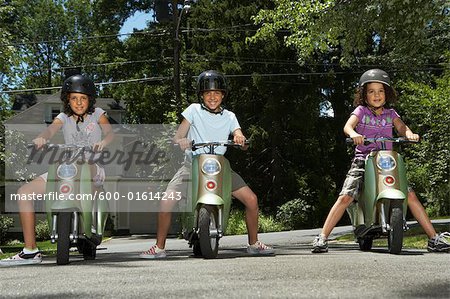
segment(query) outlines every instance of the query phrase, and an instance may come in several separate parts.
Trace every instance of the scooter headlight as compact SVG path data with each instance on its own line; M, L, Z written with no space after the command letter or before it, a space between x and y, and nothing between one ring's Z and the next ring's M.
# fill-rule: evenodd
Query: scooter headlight
M74 164L70 164L62 163L57 169L57 176L62 179L66 179L67 180L72 178L76 176L77 174L77 168Z
M380 169L385 170L391 170L395 168L396 167L396 163L394 158L390 155L380 155L378 158L377 165Z
M221 170L221 166L217 159L209 158L204 161L202 165L202 172L208 175L214 175L218 174Z

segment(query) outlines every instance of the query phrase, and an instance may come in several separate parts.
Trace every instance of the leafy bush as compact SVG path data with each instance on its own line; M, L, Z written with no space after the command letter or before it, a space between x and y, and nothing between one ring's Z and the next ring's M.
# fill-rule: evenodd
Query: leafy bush
M283 225L285 229L290 230L295 229L302 228L307 226L310 219L312 213L314 209L308 204L303 200L299 198L288 201L284 205L280 206L276 216L276 219Z
M6 235L9 229L13 225L14 221L12 218L0 215L0 244L4 244L6 241Z
M245 215L244 211L236 210L232 210L230 213L228 221L228 227L227 225L226 235L235 235L246 234L247 230L245 222Z
M258 232L262 233L271 232L279 232L285 230L285 228L283 224L277 221L271 216L260 215L259 219Z
M36 235L36 239L40 241L42 241L50 239L50 234L51 234L49 226L47 221L44 221L40 220L36 225L35 229Z
M247 234L247 229L245 221L245 212L240 210L232 210L230 213L226 235L232 235ZM282 224L276 221L273 217L260 214L258 224L259 222L258 228L258 232L262 233L269 232L276 232L284 230L284 228Z

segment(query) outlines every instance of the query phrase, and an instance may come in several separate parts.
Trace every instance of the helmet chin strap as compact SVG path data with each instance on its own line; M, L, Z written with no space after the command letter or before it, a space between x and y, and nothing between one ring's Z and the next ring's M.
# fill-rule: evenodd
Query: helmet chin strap
M202 103L201 102L201 107L202 109L207 111L213 114L221 114L222 116L224 109L222 106L220 106L220 110L219 111L215 111L210 109L205 105Z
M76 124L81 123L79 122L84 122L84 118L83 115L80 115L75 113L73 114L77 116Z

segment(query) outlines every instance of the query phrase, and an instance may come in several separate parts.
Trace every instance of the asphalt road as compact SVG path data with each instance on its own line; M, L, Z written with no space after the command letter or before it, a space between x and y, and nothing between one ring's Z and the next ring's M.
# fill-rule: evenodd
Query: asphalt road
M134 236L114 239L101 245L95 261L85 261L78 255L73 256L69 265L57 266L54 258L46 258L41 265L0 268L0 298L22 298L26 297L41 298L142 298L202 298L206 297L223 298L360 298L450 298L450 254L434 254L421 250L404 250L401 255L390 255L385 248L377 248L372 252L360 252L355 244L343 245L332 244L328 254L310 254L310 244L319 229L277 233L259 234L262 241L274 245L277 251L276 256L257 257L247 255L245 251L246 236L227 236L222 239L218 260L207 260L191 257L191 251L184 240L169 239L167 245L169 256L164 260L140 260L136 256L156 241L145 236ZM348 231L348 227L335 228L335 235Z

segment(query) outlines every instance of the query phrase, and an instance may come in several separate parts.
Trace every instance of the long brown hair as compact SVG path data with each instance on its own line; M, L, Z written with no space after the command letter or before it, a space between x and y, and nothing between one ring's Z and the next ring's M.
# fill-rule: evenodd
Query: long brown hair
M367 85L373 82L367 82L369 83L365 84L361 87L357 87L355 91L354 100L353 105L356 107L361 105L363 106L367 106ZM386 101L385 106L388 108L392 106L397 100L397 93L394 88L382 83L383 84L386 95Z

